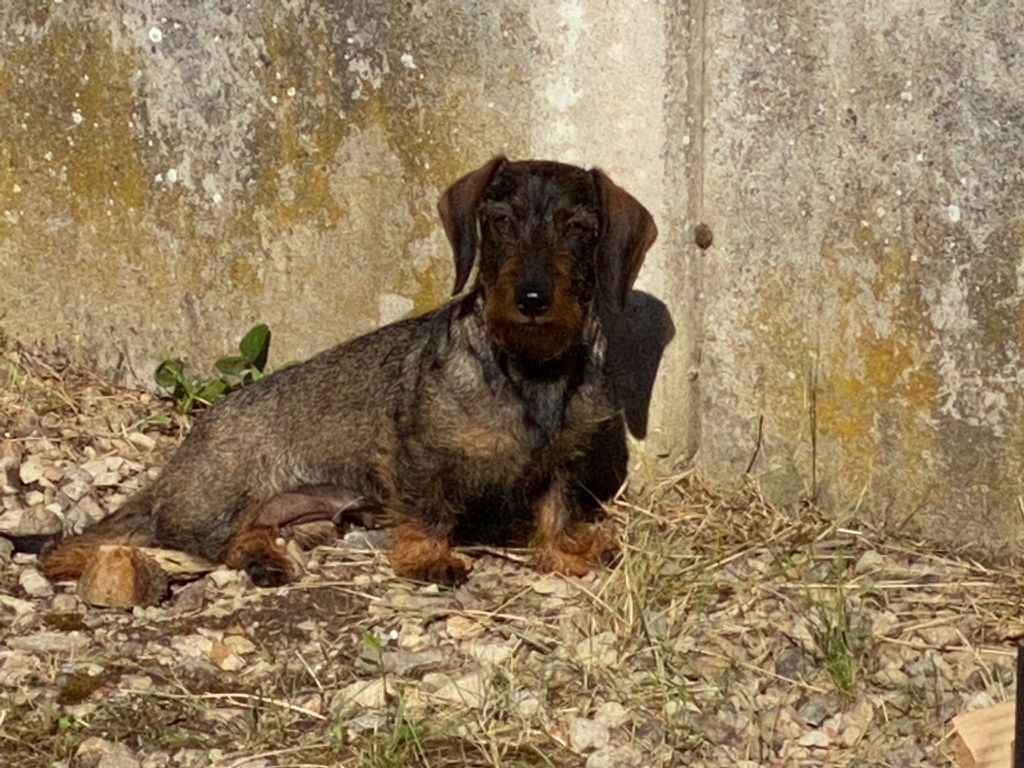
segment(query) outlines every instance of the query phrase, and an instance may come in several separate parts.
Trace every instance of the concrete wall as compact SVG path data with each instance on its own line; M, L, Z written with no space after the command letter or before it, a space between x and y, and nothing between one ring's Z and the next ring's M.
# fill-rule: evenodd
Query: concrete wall
M345 337L445 300L453 275L433 204L447 183L498 151L601 166L654 211L662 233L639 284L669 303L677 332L662 363L641 463L666 453L660 472L690 458L719 481L737 482L748 468L781 501L816 494L839 511L853 507L947 541L1016 542L1024 472L1024 234L1022 154L1024 139L1024 7L1017 3L891 2L543 2L147 2L143 0L13 1L0 6L0 329L21 342L55 344L107 373L145 381L162 352L185 353L200 367L229 350L249 324L265 321L275 330L273 361L302 357ZM707 252L693 245L693 226L709 223L716 240Z

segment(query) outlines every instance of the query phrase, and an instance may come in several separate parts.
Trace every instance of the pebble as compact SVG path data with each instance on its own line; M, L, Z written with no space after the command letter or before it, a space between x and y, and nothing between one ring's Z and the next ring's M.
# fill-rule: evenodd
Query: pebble
M128 441L138 448L144 451L152 451L156 446L156 441L144 433L140 432L132 432L127 435Z
M130 749L121 743L114 743L98 737L91 737L84 740L80 745L75 754L75 762L76 768L139 768L140 764Z
M39 571L34 568L29 568L22 571L19 577L19 584L24 591L30 596L40 598L53 596L54 592L53 586Z
M62 593L56 595L53 599L51 605L54 612L59 613L71 613L77 611L79 607L79 601L75 595L66 593Z
M471 618L460 615L455 615L448 618L445 624L446 631L451 638L455 640L464 640L476 637L483 633L484 629L483 625Z
M10 511L0 514L0 533L5 533L16 536L48 536L61 532L62 528L60 517L48 509L38 505L26 509Z
M569 741L571 749L579 755L587 751L603 748L607 746L610 740L609 728L604 724L587 718L575 717L570 720L569 727Z
M91 639L80 631L74 631L66 633L53 631L44 631L18 637L11 637L6 641L9 647L16 649L41 653L56 653L83 650L91 645Z
M594 719L610 728L620 727L630 720L630 712L621 704L614 701L609 701L600 705L595 712Z
M41 463L38 459L32 458L20 464L19 473L19 479L24 485L28 485L36 483L43 477L43 467Z

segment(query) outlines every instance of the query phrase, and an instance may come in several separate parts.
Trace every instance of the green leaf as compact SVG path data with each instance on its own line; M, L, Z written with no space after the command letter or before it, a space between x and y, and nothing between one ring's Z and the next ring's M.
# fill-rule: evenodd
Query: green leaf
M164 360L158 367L155 372L154 377L157 385L161 388L170 390L183 381L183 365L181 360L176 359L174 360Z
M271 337L271 332L266 324L259 324L250 329L241 340L239 348L244 358L254 367L262 371L266 365Z
M215 379L206 383L196 395L197 399L202 401L209 405L213 405L223 399L227 392L228 388L227 382L222 379Z
M216 369L222 374L236 376L241 374L251 362L247 358L239 356L227 356L217 360L215 364Z

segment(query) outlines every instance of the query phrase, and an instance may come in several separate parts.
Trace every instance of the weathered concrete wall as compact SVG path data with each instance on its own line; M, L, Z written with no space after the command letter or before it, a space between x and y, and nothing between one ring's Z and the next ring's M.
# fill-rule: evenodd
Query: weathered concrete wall
M859 505L895 525L921 527L940 540L994 546L1019 543L1024 485L1024 118L1024 7L1019 3L955 2L779 2L707 3L706 135L703 204L718 237L704 264L701 463L719 477L736 477L754 456L759 419L763 418L763 440L753 471L777 497L814 493L841 510Z
M747 468L779 500L816 494L838 510L854 507L950 541L1015 542L1023 531L1018 511L1024 491L1024 183L1024 10L1019 4L910 1L886 3L691 0L687 2L333 2L182 3L117 0L42 2L13 1L0 7L0 328L20 341L55 343L102 370L145 381L162 352L185 353L200 367L227 351L250 324L264 320L275 330L274 360L293 359L446 298L453 273L433 205L446 184L498 151L600 165L653 210L662 233L638 284L670 304L676 331L661 367L642 464L663 453L662 471L688 458L722 481L739 481ZM703 253L693 245L693 226L710 223L716 243Z

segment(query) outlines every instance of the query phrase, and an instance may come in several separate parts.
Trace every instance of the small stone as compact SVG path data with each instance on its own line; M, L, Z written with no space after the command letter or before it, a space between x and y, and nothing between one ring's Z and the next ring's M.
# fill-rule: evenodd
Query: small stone
M881 554L874 550L868 550L861 555L854 566L854 571L855 575L862 575L875 572L883 571L888 564L886 558Z
M624 725L631 717L629 712L624 706L617 702L613 701L609 701L604 703L598 707L594 715L594 719L610 728L615 728Z
M831 740L828 734L822 730L817 729L806 732L798 741L798 745L806 747L828 748L831 744Z
M442 664L445 658L443 653L437 649L431 649L418 652L398 651L389 651L381 654L381 664L386 671L402 676L406 676L430 667L436 667Z
M802 720L807 724L817 728L824 722L826 718L835 713L837 708L834 703L822 697L813 697L806 702L799 708L798 712Z
M448 618L445 625L446 631L451 638L457 640L464 640L476 637L483 633L484 629L483 625L471 618L460 615L455 615Z
M616 646L619 642L618 638L614 632L608 631L583 640L575 646L575 653L580 662L597 666L614 666L618 661L618 653Z
M6 641L10 648L40 653L57 653L83 650L91 645L91 639L80 631L65 632L49 631L44 631L33 634L10 638Z
M47 508L38 505L27 509L10 511L0 515L0 533L15 536L52 536L62 531L62 525L60 517Z
M542 704L539 698L533 692L527 691L515 691L512 696L512 700L517 713L524 718L531 718L541 710Z
M56 595L53 599L51 605L52 610L56 613L73 613L77 611L79 607L79 602L73 594L62 593Z
M35 458L32 458L22 463L19 469L19 479L25 485L36 483L43 477L43 466L39 460Z
M515 641L490 642L477 640L469 643L464 647L464 651L484 667L495 667L499 666L512 657L519 644Z
M349 685L339 691L334 699L345 708L374 709L382 709L386 706L388 691L384 680L380 678L369 680L360 680ZM332 705L332 709L337 708Z
M76 502L83 498L90 490L90 484L78 479L75 479L60 486L61 491L71 502Z
M152 451L156 446L156 441L152 438L144 433L140 432L132 432L127 435L128 441L141 450L146 451Z
M534 582L531 586L534 592L538 594L562 598L566 598L571 596L573 592L572 588L563 577L549 575L541 578Z
M239 655L243 655L255 652L258 646L246 637L241 635L231 635L224 638L223 642L225 646L229 648L231 652Z
M82 742L75 754L75 768L139 768L139 762L129 748L122 744L114 743L98 737L90 737Z
M13 553L14 544L6 538L0 537L0 563L9 562Z
M101 546L86 566L79 579L77 587L77 595L91 605L123 608L152 606L161 602L168 592L167 575L153 558L134 548L115 546Z
M607 747L594 752L589 755L585 764L585 768L635 768L643 763L642 756L629 746L620 747Z
M36 608L35 604L29 601L7 595L0 593L0 605L14 611L17 616L23 616L35 612Z
M579 754L589 751L606 747L611 739L608 727L602 723L587 718L575 717L570 720L569 727L569 743L573 751Z
M223 589L228 586L238 584L243 577L241 571L226 569L228 568L220 568L209 573L208 577L218 589Z
M30 596L39 598L50 597L55 593L52 584L35 568L27 568L19 575L19 584L24 591Z

